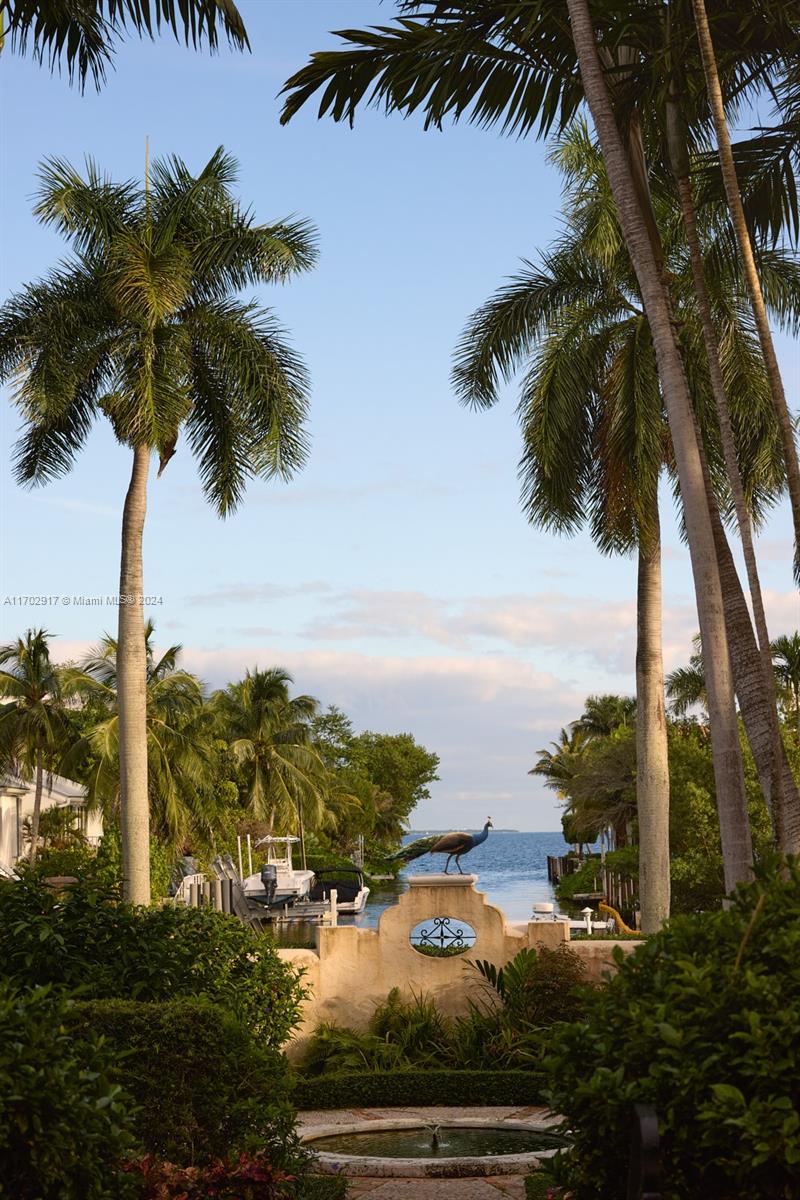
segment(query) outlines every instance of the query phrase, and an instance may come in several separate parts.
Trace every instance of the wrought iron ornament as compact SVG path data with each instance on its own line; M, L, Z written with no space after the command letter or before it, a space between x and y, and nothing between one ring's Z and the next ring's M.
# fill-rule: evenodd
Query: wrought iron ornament
M475 935L470 926L468 932L450 917L434 917L432 921L432 927L419 929L417 933L412 936L412 945L443 949L468 949L475 943Z

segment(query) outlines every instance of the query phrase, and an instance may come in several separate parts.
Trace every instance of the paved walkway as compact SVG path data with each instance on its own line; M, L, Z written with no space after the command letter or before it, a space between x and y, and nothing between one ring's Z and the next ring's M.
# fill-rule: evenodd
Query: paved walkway
M501 1200L504 1196L512 1200L524 1200L525 1195L523 1179L517 1175L493 1178L449 1180L401 1179L390 1180L361 1178L348 1180L348 1200L358 1200L362 1197L367 1197L371 1200Z

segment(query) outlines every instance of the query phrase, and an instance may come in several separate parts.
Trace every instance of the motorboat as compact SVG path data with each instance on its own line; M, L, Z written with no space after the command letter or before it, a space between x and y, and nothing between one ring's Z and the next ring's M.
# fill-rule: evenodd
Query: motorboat
M314 872L306 869L294 869L292 847L299 844L300 838L293 836L278 837L269 835L256 841L253 848L266 847L266 859L259 871L248 875L242 883L247 898L276 907L296 904L308 898L315 879Z
M336 906L338 914L360 914L366 905L370 890L365 884L363 873L357 868L334 868L317 871L307 899L298 903L299 908L308 913L317 908L322 912L327 911L330 905L332 892L336 891Z

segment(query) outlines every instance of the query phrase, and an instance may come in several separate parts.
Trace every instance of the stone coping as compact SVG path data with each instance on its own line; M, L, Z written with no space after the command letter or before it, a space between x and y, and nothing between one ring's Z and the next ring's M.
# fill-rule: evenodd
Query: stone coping
M429 886L443 887L463 887L472 886L478 882L480 876L473 874L456 874L434 873L430 874L407 876L406 880L410 888L417 888Z
M312 1152L314 1139L337 1134L414 1128L430 1125L547 1131L560 1120L541 1107L493 1106L461 1108L441 1106L430 1107L371 1108L305 1112L298 1114L298 1134ZM528 1174L541 1160L553 1156L554 1149L526 1153L476 1157L471 1156L429 1159L409 1159L354 1155L323 1151L317 1152L315 1170L321 1174L333 1174L359 1178L441 1179L516 1176Z

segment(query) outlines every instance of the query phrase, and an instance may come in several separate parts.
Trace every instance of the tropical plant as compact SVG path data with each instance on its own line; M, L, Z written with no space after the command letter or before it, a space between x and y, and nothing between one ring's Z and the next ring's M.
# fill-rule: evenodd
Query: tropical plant
M780 686L784 690L788 700L787 708L791 711L795 727L795 738L800 745L800 634L796 630L793 634L781 635L771 643L771 653L775 665L774 669Z
M62 695L62 683L58 668L50 660L49 633L41 629L27 631L24 637L0 647L0 697L6 702L0 705L0 762L34 781L34 804L29 833L29 862L34 865L38 851L42 794L46 775L55 772L75 735Z
M675 668L666 678L666 693L670 703L671 712L677 717L684 717L692 707L700 707L705 718L707 711L707 701L702 653L699 635L695 635L693 642L693 650L687 666Z
M153 646L154 624L150 620L145 625L146 663L148 787L153 835L173 846L191 836L208 836L217 816L216 796L208 784L211 756L212 716L205 707L202 684L196 677L178 667L182 646L173 644L157 657ZM71 749L66 764L86 782L88 803L100 807L109 823L119 821L120 777L117 642L107 634L78 667L66 668L63 673L65 691L90 709L92 723Z
M326 799L329 777L324 762L313 744L310 725L319 703L309 695L290 696L291 675L281 668L247 671L244 679L212 695L211 704L220 732L226 739L231 757L244 774L245 802L249 815L267 822L271 833L295 828L304 840L305 825L324 826L327 815Z
M587 697L582 715L572 723L572 729L583 734L588 738L607 736L620 728L635 727L637 708L636 698L611 694Z
M113 62L116 41L130 29L142 36L146 34L152 38L164 26L195 47L205 42L212 52L217 48L219 37L218 24L232 46L244 50L249 44L243 21L233 0L81 0L77 3L60 0L0 0L0 30L4 30L12 52L24 55L30 51L35 61L48 64L52 72L65 62L70 83L76 78L82 91L88 74L99 89L105 80L107 67Z
M120 903L118 889L91 878L81 878L60 895L46 886L34 872L24 872L20 881L0 881L0 977L20 987L51 986L65 992L80 990L83 999L131 999L154 1002L201 996L237 1016L265 1045L280 1048L298 1022L305 991L296 972L280 958L272 939L259 936L237 919L211 910L171 906L147 908Z
M653 338L659 376L672 435L694 573L701 629L709 654L710 713L729 883L747 877L752 860L720 575L716 557L723 554L724 534L715 513L709 511L708 480L697 440L691 400L662 264L659 230L650 206L635 84L641 101L643 78L663 96L663 10L650 5L634 13L613 4L602 5L597 37L586 0L569 0L568 6L546 0L534 5L476 4L467 0L408 0L395 26L342 32L348 48L315 55L310 63L287 82L286 121L321 87L320 113L352 121L359 103L373 103L405 114L422 108L428 125L440 126L447 117L466 119L523 133L535 128L545 134L554 123L564 128L586 95L601 142L613 194ZM752 68L777 48L753 37L747 41L747 63L741 63L741 31L737 12L726 30L735 61L730 68L744 90L758 75ZM778 776L765 680L749 690L767 741L758 751L770 760L764 779ZM630 39L641 32L650 54L644 66L627 50ZM737 596L738 613L754 646L757 674L763 670L747 612ZM625 138L618 125L615 104L623 116ZM619 80L628 82L627 96L619 96ZM725 583L729 590L739 586L729 573ZM655 64L655 86L646 69ZM797 801L796 788L790 783L789 796ZM602 44L603 63L598 53L598 36ZM775 22L764 26L773 36Z
M632 1104L652 1104L658 1112L664 1200L683 1200L687 1197L751 1197L755 1200L790 1200L800 1188L800 1120L797 1113L797 1081L800 1076L800 865L796 860L780 869L777 861L757 867L757 882L737 890L731 909L675 918L626 958L617 952L617 972L606 986L587 996L582 1020L553 1030L544 1065L549 1075L549 1102L552 1110L562 1113L570 1130L571 1147L554 1161L559 1180L577 1200L616 1200L620 1193L620 1163L628 1157Z
M581 957L565 944L555 950L544 946L523 949L501 968L485 960L477 960L469 964L483 979L493 997L498 1000L509 1019L516 1028L548 1026L557 1022L579 1019L584 1007L583 986L586 981L586 967Z
M237 163L220 148L196 176L177 157L155 162L142 183L112 183L90 161L83 176L63 160L47 160L41 169L35 215L67 238L75 254L46 278L12 297L0 312L0 379L14 379L14 398L26 428L16 452L16 476L23 484L41 484L68 471L96 416L107 415L117 440L132 452L133 468L123 512L117 653L121 808L127 898L148 902L147 662L143 606L142 540L151 452L160 453L159 475L175 452L181 431L196 458L205 496L222 517L236 509L251 478L289 477L305 460L306 374L271 313L236 296L247 285L280 282L314 264L314 231L298 219L259 226L232 194Z
M32 987L0 979L0 1196L5 1200L133 1200L137 1193L122 1171L123 1160L135 1151L134 1120L121 1087L113 1078L111 1055L98 1035L87 1028L79 1047L65 1025L73 1009L71 1000L47 987Z

